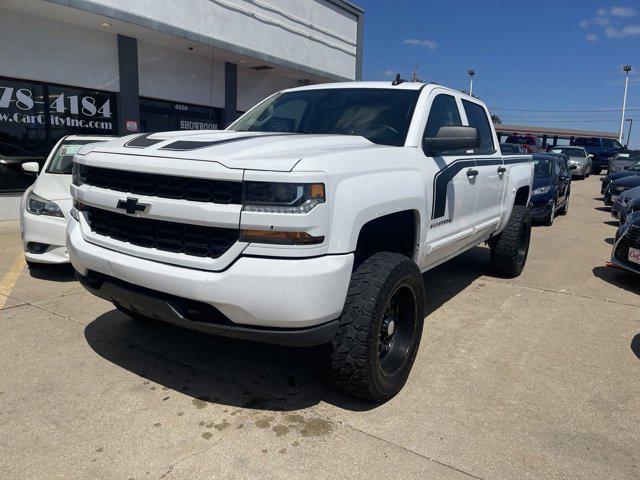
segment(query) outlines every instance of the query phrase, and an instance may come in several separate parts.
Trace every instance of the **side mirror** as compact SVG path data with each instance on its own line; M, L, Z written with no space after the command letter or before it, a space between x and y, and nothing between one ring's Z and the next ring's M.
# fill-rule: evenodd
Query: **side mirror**
M577 165L572 165L574 164L570 165L569 169L572 170L573 170L577 169Z
M437 155L452 150L471 149L479 147L480 143L477 129L475 127L457 126L441 126L437 132L436 137L426 138L423 139L423 147L426 153L433 155Z
M624 170L628 170L629 168L629 166L624 166L623 168Z
M22 169L25 173L33 174L37 175L40 169L39 163L35 162L26 162L21 165Z

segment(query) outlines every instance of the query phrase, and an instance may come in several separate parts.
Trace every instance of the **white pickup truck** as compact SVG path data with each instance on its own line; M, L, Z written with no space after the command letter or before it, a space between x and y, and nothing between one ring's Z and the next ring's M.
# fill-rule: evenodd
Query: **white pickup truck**
M273 95L242 116L225 131L199 131L140 134L82 148L74 158L72 193L75 202L66 236L70 259L83 286L134 318L153 318L211 334L296 346L328 345L329 376L336 386L346 392L373 401L385 401L403 387L416 356L423 327L425 292L421 273L485 241L491 248L491 267L502 276L518 276L523 269L529 248L530 226L528 207L533 175L531 156L501 156L487 108L477 99L434 84L365 82L318 85L291 89Z

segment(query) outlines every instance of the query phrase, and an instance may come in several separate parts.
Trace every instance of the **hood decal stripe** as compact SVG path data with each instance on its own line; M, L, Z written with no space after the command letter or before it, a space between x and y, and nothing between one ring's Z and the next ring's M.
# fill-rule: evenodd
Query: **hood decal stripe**
M222 144L230 143L258 138L275 137L293 135L293 133L279 133L275 134L253 135L229 138L220 140L204 141L186 140L182 140L171 143L160 148L159 150L184 151L189 151Z
M140 135L129 141L124 144L124 147L133 148L145 148L154 145L165 140L160 139L151 139L148 137L154 133L148 133Z

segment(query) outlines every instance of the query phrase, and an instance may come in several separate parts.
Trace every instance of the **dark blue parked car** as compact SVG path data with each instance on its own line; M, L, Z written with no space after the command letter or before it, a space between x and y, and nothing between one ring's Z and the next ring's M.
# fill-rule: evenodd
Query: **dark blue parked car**
M640 162L636 162L636 163L632 165L627 167L624 171L615 173L611 173L604 177L601 177L602 184L601 189L601 194L604 195L609 185L612 181L620 179L629 176L640 175Z
M610 139L597 137L581 137L574 140L573 145L584 147L588 154L592 154L594 156L592 160L592 174L598 174L604 169L608 169L609 163L617 153L627 150L618 141Z
M555 155L539 154L533 154L534 172L533 191L531 197L531 218L540 221L546 225L552 225L557 212L563 216L568 210L571 184L571 171L565 159Z
M640 210L631 214L627 222L620 225L616 233L611 259L609 265L636 273L640 273Z
M640 175L631 175L613 180L607 187L604 194L604 201L605 205L610 206L615 203L619 195L633 188L640 186Z

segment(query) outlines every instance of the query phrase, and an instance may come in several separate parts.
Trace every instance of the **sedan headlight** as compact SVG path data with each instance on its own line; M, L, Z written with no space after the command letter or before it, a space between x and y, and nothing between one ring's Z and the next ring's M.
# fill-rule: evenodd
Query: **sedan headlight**
M548 193L551 189L551 187L552 186L549 185L545 186L539 187L533 190L532 194L535 195L539 195Z
M33 193L30 193L27 199L26 206L26 210L30 213L36 215L40 215L56 217L64 217L64 216L59 206L53 202L47 200Z
M246 181L244 187L243 210L250 212L301 214L307 213L319 204L326 202L324 183L291 183Z

